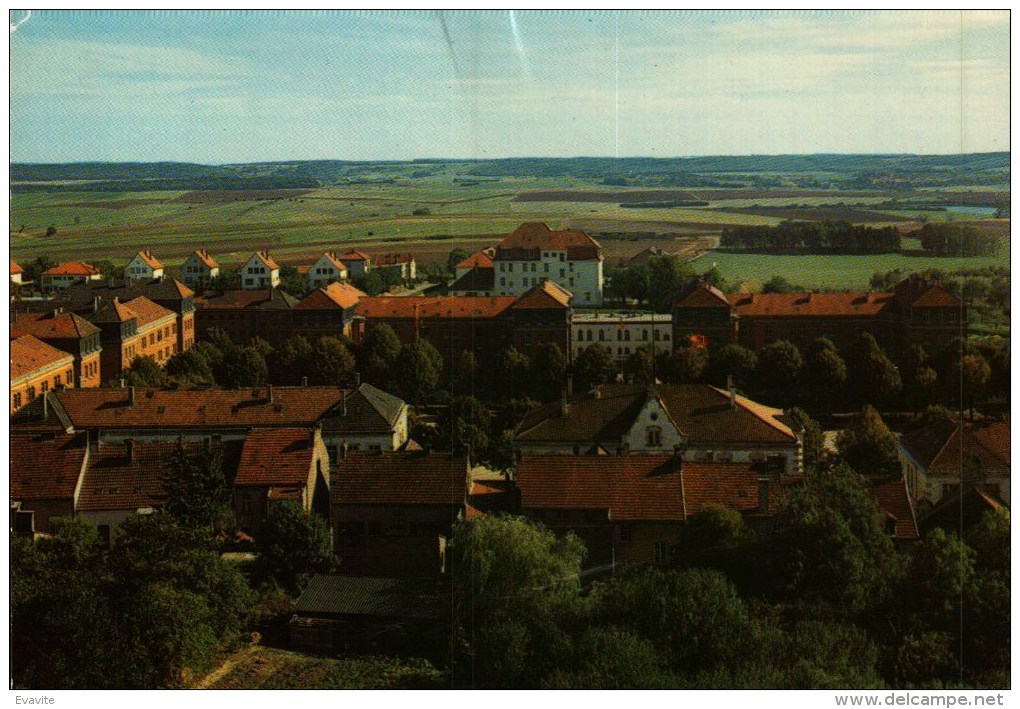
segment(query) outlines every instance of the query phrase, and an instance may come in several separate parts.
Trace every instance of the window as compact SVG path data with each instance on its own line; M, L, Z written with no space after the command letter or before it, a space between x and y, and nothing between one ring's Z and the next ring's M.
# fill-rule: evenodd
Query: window
M565 277L565 271L564 269L560 269L559 272L560 277L563 278Z
M587 341L592 341L592 332L589 330L587 333Z
M501 277L500 280L500 284L501 286L505 286L506 285L506 281L505 277Z
M648 331L646 330L642 330L642 340L646 342L649 338L648 337Z
M62 382L62 375L58 374L55 377L54 382L54 386L57 387L61 386Z
M501 263L500 262L499 267L500 272L504 272L505 263Z
M624 336L623 340L627 341L630 341L630 332L629 330L625 330L623 334Z
M661 428L656 426L646 428L646 444L651 447L657 447L661 446Z
M659 541L660 542L655 542L655 564L662 565L668 563L668 550L667 543Z
M590 301L591 299L591 294L590 292L586 292L585 295L585 300Z
M563 253L559 253L559 259L562 263L565 259L565 254Z
M659 330L654 330L653 333L653 338L656 342L660 340L660 336L661 334Z
M544 272L548 273L550 269L549 270L549 265L550 264L546 263L544 265Z
M584 332L579 330L578 333L578 341L583 341L584 339Z
M19 408L22 403L22 397L21 393L15 393L12 398L12 403L14 408Z

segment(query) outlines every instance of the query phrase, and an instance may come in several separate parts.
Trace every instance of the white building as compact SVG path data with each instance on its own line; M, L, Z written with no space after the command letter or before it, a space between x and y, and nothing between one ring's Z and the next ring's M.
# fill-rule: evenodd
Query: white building
M577 307L602 305L603 299L603 257L599 243L582 232L572 230L552 231L544 223L524 223L497 245L493 261L495 282L494 287L497 295L519 295L540 284L543 279L548 278L572 294L571 306Z
M585 313L574 312L572 320L571 329L571 340L572 360L576 360L581 351L594 344L600 345L606 348L619 360L625 359L642 347L652 347L658 352L671 352L673 346L672 339L672 316L668 314L591 312Z
M14 285L21 285L24 269L12 260L10 260L10 282Z
M241 288L247 290L254 290L279 287L280 281L280 268L269 256L268 251L257 251L242 268L240 273L241 283Z
M162 279L164 275L164 269L162 265L153 255L151 251L145 250L137 253L135 257L129 262L125 269L125 277L130 280L145 280Z
M208 286L213 279L219 277L220 273L219 265L210 255L206 249L193 251L183 264L181 271L181 281L192 288L202 288Z
M413 255L409 253L390 253L376 256L373 262L373 267L380 270L389 269L399 273L399 277L405 280L414 280L416 277L416 263Z
M313 289L323 287L333 282L346 279L349 272L334 251L326 251L308 270L309 287Z
M372 258L367 254L356 249L348 252L340 256L339 260L346 268L348 272L348 277L353 277L370 271L372 266Z

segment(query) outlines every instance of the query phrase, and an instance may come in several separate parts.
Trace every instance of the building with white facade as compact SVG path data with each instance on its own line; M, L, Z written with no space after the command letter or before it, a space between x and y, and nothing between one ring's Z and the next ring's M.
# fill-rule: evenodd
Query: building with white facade
M308 270L308 277L309 287L313 289L322 287L334 282L346 279L348 275L347 267L341 262L335 251L326 251Z
M365 253L355 249L348 252L340 256L339 260L346 268L348 272L348 277L353 277L370 271L372 267L372 257Z
M280 283L280 268L269 256L268 251L257 251L252 256L242 268L240 274L241 288L245 290L255 290L278 287Z
M162 265L154 256L151 251L144 250L137 253L125 268L125 277L129 280L142 280L147 281L155 279L162 279L164 275L164 269Z
M185 261L181 270L181 281L192 288L203 288L209 286L212 280L220 276L220 267L205 249L193 251Z
M543 279L549 279L572 294L571 306L577 307L602 305L603 299L603 257L599 243L582 232L573 230L554 231L542 223L524 223L497 245L493 261L495 295L518 295L540 284Z
M594 344L605 347L619 360L625 359L642 347L651 347L657 352L671 352L673 348L672 338L672 316L667 314L639 313L583 312L575 312L572 319L571 330L571 348L573 361L586 348Z

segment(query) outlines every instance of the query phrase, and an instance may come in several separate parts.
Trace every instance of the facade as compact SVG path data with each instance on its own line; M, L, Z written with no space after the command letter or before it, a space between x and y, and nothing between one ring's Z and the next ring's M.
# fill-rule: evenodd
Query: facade
M79 284L85 284L92 281L102 280L102 275L99 270L90 264L77 262L64 262L43 272L40 278L42 290L58 290Z
M103 378L107 381L114 380L130 367L136 357L151 357L159 366L163 366L169 358L179 350L177 317L175 313L155 303L142 295L123 303L116 296L99 309L91 318L91 322L99 328L102 347L101 368Z
M370 271L372 267L372 258L367 254L356 249L348 252L338 257L339 261L344 265L348 273L348 277L353 277Z
M375 257L373 263L373 267L377 269L386 269L394 271L398 273L400 278L406 280L414 280L416 277L416 264L413 254L407 253L390 253L380 255Z
M10 338L10 411L12 415L32 402L39 396L61 388L74 386L74 356L49 345L30 334Z
M80 388L100 386L102 381L100 361L101 345L101 330L77 314L58 311L43 313L11 313L10 332L11 336L32 335L47 344L74 356L74 380L64 384Z
M11 530L21 534L32 535L51 532L51 522L57 518L74 516L90 451L86 438L83 434L14 434L10 438L10 478Z
M299 504L305 511L318 513L328 520L329 514L329 460L320 430L313 428L288 428L256 429L247 435L242 447L233 485L233 505L239 526L244 532L257 538L274 505L289 501Z
M358 303L367 295L349 283L331 282L310 294L301 301L290 311L291 319L290 330L311 339L323 336L350 337Z
M181 281L191 289L203 289L209 286L213 279L219 278L220 272L219 265L206 249L193 251L184 262L181 271Z
M291 311L300 301L282 290L272 289L257 290L235 290L206 295L195 299L195 329L198 337L206 337L210 329L221 329L237 344L246 344L256 336L271 342L277 342L291 334L293 319Z
M309 288L319 288L347 278L347 269L334 251L327 251L308 269Z
M10 260L10 281L12 285L21 285L23 282L23 277L24 269L12 260Z
M961 422L944 420L901 436L899 443L899 453L904 477L912 499L923 514L963 489L977 484L982 486L982 490L1010 506L1010 428L1007 422Z
M240 269L240 281L242 290L258 290L278 287L280 283L280 268L269 256L268 251L256 251Z
M149 281L162 279L164 275L164 271L163 267L150 251L144 250L137 253L133 259L129 262L125 269L125 277L129 280Z
M473 254L455 265L454 270L456 278L460 278L473 269L484 269L493 270L493 264L492 258L495 254L495 248L490 247L481 250Z
M544 278L550 280L573 296L571 302L574 307L599 306L603 303L603 257L599 243L581 231L552 231L543 223L524 223L497 245L493 260L496 295L519 295L540 284Z
M528 413L515 432L514 447L519 456L546 454L589 456L677 453L683 461L764 464L766 469L798 476L802 470L802 442L799 431L794 431L783 419L783 412L709 385L695 384L645 386L609 383L570 398L561 403L548 404Z
M889 292L865 293L724 294L714 287L706 284L697 285L678 299L673 310L674 342L703 342L712 348L733 342L755 350L777 340L789 340L801 348L820 337L829 338L841 351L850 347L862 331L870 332L884 349L892 351L914 344L922 344L931 352L966 334L966 309L962 302L926 274L913 274Z
M673 330L671 315L647 313L603 313L597 312L579 313L575 312L572 319L571 336L572 355L574 359L587 347L596 344L606 348L619 360L623 360L642 347L652 347L657 352L671 352L673 348L672 338Z
M418 452L365 454L353 452L339 458L333 470L332 503L332 520L334 528L334 547L341 560L341 569L344 574L392 577L420 577L437 576L446 570L445 551L453 523L464 514L468 491L469 467L466 457L443 453Z

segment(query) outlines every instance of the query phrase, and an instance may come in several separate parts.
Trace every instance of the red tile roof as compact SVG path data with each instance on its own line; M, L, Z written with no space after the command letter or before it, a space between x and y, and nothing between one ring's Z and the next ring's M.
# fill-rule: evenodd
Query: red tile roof
M235 487L250 485L299 488L307 485L310 474L314 469L315 448L310 438L314 429L301 428L255 430L248 434L243 445L234 483Z
M151 251L145 250L138 252L137 256L147 265L154 270L162 269L163 267L161 263L155 258Z
M173 429L185 428L310 427L343 401L344 390L337 387L273 387L273 403L269 403L266 387L254 389L224 390L177 390L137 389L133 406L129 402L129 389L108 389L104 388L70 389L55 394L56 400L76 429L161 428Z
M320 259L325 258L339 273L347 273L347 268L340 260L335 251L325 251Z
M261 260L266 267L271 270L278 270L279 268L278 264L270 258L268 251L257 251L254 255L260 260Z
M48 275L52 276L65 275L90 276L99 275L100 271L92 265L78 261L73 262L65 262L44 271L42 275Z
M943 287L939 284L935 284L926 290L919 296L911 302L911 307L960 307L962 303L957 297L950 293Z
M771 293L767 294L732 294L727 297L740 317L794 317L841 316L850 317L873 316L879 313L893 297L891 293L798 293L790 294Z
M86 458L86 442L84 434L48 436L11 434L10 439L10 496L12 500L25 502L35 500L72 499Z
M754 512L759 510L759 469L754 463L684 462L682 471L685 505L685 510L689 516L701 511L708 505L721 505L739 512ZM770 495L768 499L770 511L774 511L779 495Z
M218 263L210 256L208 251L204 249L200 250L196 250L192 253L197 259L207 267L211 269L218 268Z
M94 315L90 316L91 322L95 323L104 322L126 322L133 319L137 319L137 314L120 301L118 297L115 297L111 300L106 302Z
M465 457L444 453L425 452L405 453L362 453L354 452L339 460L334 467L332 494L333 505L429 505L462 506L466 501L468 481L468 465Z
M981 423L977 424L965 422L962 427L955 421L943 420L930 425L922 429L905 434L900 439L901 446L909 453L912 458L930 473L960 475L962 469L974 458L984 468L1010 468L1010 437L1009 424L1001 422Z
M886 520L894 521L894 538L902 541L917 540L920 536L912 504L906 486L905 480L901 479L891 482L873 486L868 491Z
M61 312L55 315L50 312L44 313L14 313L15 320L11 323L10 330L11 335L31 334L40 339L78 339L99 333L100 329L77 314Z
M342 261L366 261L371 262L371 257L363 252L356 250L352 250L338 257Z
M475 253L456 264L455 269L469 269L473 268L488 269L493 269L494 267L491 257L483 250Z
M356 306L362 298L367 298L366 294L351 284L334 282L317 290L302 300L295 308L302 309L340 308L347 309Z
M600 258L600 244L585 233L573 230L553 231L545 223L533 222L522 224L501 241L497 247L496 260L521 260L538 258L534 254L543 250L566 251L568 260L595 260Z
M23 268L12 260L10 260L10 275L14 275L19 274L24 272Z
M133 312L137 318L137 326L139 329L163 319L176 317L174 312L157 304L143 296L139 296L123 304Z
M697 288L676 303L676 307L689 307L693 308L714 307L730 307L730 302L725 294L724 294L717 288L713 286L705 284Z
M32 374L46 368L64 363L69 364L73 363L73 356L49 345L30 335L22 335L10 340L10 376L12 381Z
M410 263L414 261L414 256L410 253L390 253L381 255L374 257L374 264L377 266L388 266L400 264Z
M358 314L368 318L495 318L517 301L517 296L377 296L362 298L358 306Z
M264 290L233 290L194 299L197 308L208 309L222 308L227 309L242 309L246 308L259 309L287 309L295 307L299 301L292 296L277 289L268 289Z
M533 309L564 308L569 307L570 293L550 280L546 279L539 285L522 294L513 305L513 309Z
M77 508L83 511L129 511L157 507L165 502L166 498L163 487L163 480L178 449L178 442L152 442L134 441L130 443L111 443L93 444ZM197 453L204 450L204 442L188 442L184 444L186 452Z

